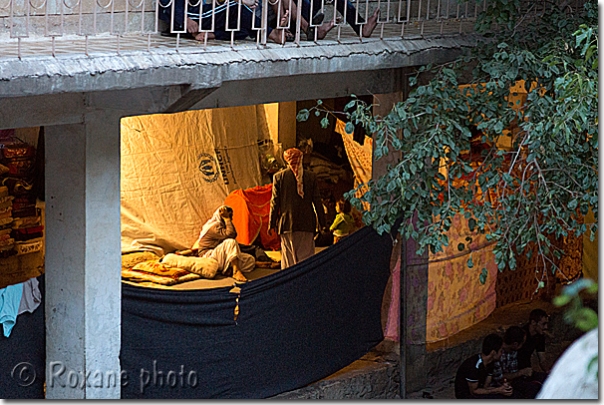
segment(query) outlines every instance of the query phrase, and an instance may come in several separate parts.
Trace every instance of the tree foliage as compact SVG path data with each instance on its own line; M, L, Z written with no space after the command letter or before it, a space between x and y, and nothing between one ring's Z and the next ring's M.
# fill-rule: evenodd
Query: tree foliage
M367 192L360 198L354 190L347 194L353 205L362 210L365 202L372 208L363 212L363 221L381 233L391 231L399 218L405 219L396 230L419 243L419 255L429 248L434 254L449 244L447 233L455 215L464 215L470 229L483 233L494 243L495 259L500 270L515 268L518 255L530 255L533 250L537 251L541 268L557 271L556 261L563 253L552 241L571 235L578 236L588 232L593 238L598 223L584 224L583 217L591 209L598 218L598 14L596 1L588 0L581 9L548 2L528 2L517 0L494 0L477 20L476 27L482 38L472 52L449 64L421 67L410 80L411 91L405 100L396 104L388 115L382 117L372 115L370 107L356 99L347 106L348 126L362 124L374 138L374 160L393 153L400 153L401 159L381 177L369 182Z
M587 279L580 279L573 283L564 287L559 295L554 298L553 304L558 307L567 307L564 316L565 321L570 324L585 332L598 327L598 314L590 307L583 305L583 301L585 297L591 298L596 297L597 299L598 286L593 280Z

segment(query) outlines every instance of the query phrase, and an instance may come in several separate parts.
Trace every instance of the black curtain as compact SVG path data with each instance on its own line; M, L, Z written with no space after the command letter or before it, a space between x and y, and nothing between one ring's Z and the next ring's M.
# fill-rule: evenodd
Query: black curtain
M123 372L122 398L264 398L302 387L336 372L362 356L383 339L381 324L381 306L383 293L389 276L389 265L392 242L389 235L379 236L370 228L363 228L335 245L298 265L272 275L242 285L239 294L230 292L230 288L192 291L158 290L122 285L122 328L120 361ZM19 316L9 338L0 337L0 397L6 399L43 398L46 352L44 306L44 275L39 278L43 301L33 314L26 313ZM239 303L239 315L235 322L234 315L237 299ZM21 375L22 367L14 368L23 363L31 364ZM32 383L28 383L31 369L36 373Z
M121 366L125 374L122 389L122 398L264 398L302 387L336 372L362 356L383 339L381 324L381 302L388 278L392 241L389 235L380 236L369 227L360 230L330 248L295 266L267 277L249 282L241 286L240 294L229 292L230 288L193 291L153 290L123 284L122 297L122 333ZM235 322L234 315L237 298L239 303L239 315Z

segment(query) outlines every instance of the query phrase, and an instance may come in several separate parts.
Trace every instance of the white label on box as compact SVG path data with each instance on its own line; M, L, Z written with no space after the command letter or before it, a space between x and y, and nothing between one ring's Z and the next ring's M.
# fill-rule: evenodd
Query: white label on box
M23 243L16 243L15 246L15 251L16 249L18 255L22 255L41 251L43 247L43 240L41 239L37 239L34 241L30 241Z

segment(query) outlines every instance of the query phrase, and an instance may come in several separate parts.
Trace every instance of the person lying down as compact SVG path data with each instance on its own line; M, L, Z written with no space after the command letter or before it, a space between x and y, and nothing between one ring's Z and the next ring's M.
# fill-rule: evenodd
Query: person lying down
M192 250L197 250L197 257L214 259L218 264L218 273L226 276L230 276L237 281L245 282L247 279L243 273L250 272L255 269L255 257L249 254L241 252L238 242L235 240L237 233L232 221L233 211L231 207L224 205L216 210L212 216L204 225L197 240L192 247Z

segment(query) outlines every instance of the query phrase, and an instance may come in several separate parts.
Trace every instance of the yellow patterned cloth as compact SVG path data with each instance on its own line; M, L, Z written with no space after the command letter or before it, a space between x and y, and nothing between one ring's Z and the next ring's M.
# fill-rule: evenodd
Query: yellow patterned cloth
M492 251L493 245L489 245L484 236L468 231L468 220L457 214L453 219L451 228L448 234L450 243L448 247L444 247L444 251L435 255L429 254L428 279L428 295L426 335L427 342L434 342L445 339L483 320L491 314L496 306L496 281L498 272ZM487 268L487 275L485 285L481 284L479 278L483 268ZM459 252L458 247L459 243L464 243L464 251ZM473 267L469 269L467 262L471 255ZM465 238L469 236L473 239L469 245ZM468 254L471 249L472 253Z
M353 140L353 136L345 131L345 123L337 119L335 131L341 135L342 137L346 152L355 177L355 187L359 184L367 183L372 177L372 157L373 139L365 135L364 145L361 145Z
M338 119L336 123L335 131L341 135L348 158L354 174L354 187L356 188L363 184L367 183L372 177L372 165L373 143L373 139L365 135L363 146L353 140L352 134L348 134L345 129L345 123ZM360 214L357 210L353 210L352 214L355 219L356 228L363 226ZM363 185L355 195L359 198L368 190L367 186ZM368 203L363 202L363 205L366 210L370 209Z

